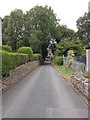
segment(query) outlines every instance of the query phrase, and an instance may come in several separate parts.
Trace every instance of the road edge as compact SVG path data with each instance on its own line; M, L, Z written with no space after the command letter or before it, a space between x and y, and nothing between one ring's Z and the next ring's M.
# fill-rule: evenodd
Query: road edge
M79 93L79 91L74 88L70 81L70 79L66 80L68 79L60 72L56 66L52 66L58 71L59 75L61 75L66 81L66 83L67 81L70 85L80 97L87 105L89 105L88 102L88 100L84 97L83 96L83 95Z

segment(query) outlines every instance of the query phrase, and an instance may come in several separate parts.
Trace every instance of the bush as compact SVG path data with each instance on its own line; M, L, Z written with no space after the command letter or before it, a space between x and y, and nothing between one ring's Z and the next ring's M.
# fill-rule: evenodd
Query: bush
M61 56L55 56L52 61L54 63L52 64L63 65L63 57Z
M33 60L39 60L41 65L42 63L43 65L43 58L41 54L33 54Z
M12 48L11 47L6 45L2 45L1 47L0 45L0 49L4 50L8 52L12 52Z
M39 60L39 55L41 54L33 54L33 60Z
M43 64L44 62L43 56L40 54L39 53L39 58L40 64Z
M29 56L29 60L32 61L33 59L33 52L31 48L32 47L20 47L17 52L20 53L28 54Z
M26 54L13 53L5 52L7 51L2 51L2 75L3 77L9 75L9 71L12 69L13 69L18 66L24 64L29 61L29 56Z

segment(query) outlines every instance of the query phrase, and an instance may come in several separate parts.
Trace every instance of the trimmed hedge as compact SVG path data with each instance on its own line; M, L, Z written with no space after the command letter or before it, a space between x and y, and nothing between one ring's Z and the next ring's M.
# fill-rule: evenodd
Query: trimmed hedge
M2 51L2 75L3 77L9 75L9 72L10 70L15 68L20 65L27 63L29 60L29 56L26 54L15 53L11 53L4 51Z
M39 60L41 65L42 63L43 65L43 58L41 54L33 54L33 60Z
M55 56L52 61L54 63L52 64L63 65L63 57L61 56Z
M3 50L7 51L8 52L12 52L12 48L11 47L6 45L2 45L1 47L0 45L0 49Z
M20 47L17 52L20 53L28 54L29 56L29 60L32 61L33 59L33 52L31 47Z

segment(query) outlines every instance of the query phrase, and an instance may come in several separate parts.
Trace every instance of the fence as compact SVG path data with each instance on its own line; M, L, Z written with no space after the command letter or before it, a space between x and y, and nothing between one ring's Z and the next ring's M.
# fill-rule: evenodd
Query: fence
M73 68L77 71L85 71L86 69L86 56L84 55L80 56L76 56L72 59L71 66Z
M71 63L71 67L77 71L85 71L86 69L86 56L84 55L80 56L78 56L72 57ZM67 57L63 57L63 65L67 64Z

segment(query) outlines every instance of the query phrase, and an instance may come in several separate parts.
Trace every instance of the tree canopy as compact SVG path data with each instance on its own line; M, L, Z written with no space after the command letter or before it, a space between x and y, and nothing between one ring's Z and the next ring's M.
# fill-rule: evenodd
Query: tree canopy
M68 38L70 37L66 38L60 42L58 42L60 43L56 45L56 50L55 54L58 56L66 55L64 56L66 56L68 51L71 50L73 50L75 55L79 55L83 53L83 44L81 43L79 39L75 38Z
M79 38L84 45L86 45L89 41L90 43L90 11L89 13L85 13L82 17L78 17L80 18L76 21L78 30L77 32L77 36L79 36Z
M31 47L34 53L41 53L44 59L46 59L45 58L47 54L47 48L49 48L52 50L53 54L56 49L56 54L59 55L66 54L66 52L70 49L74 50L76 54L81 54L82 50L82 46L85 45L87 40L89 41L90 39L89 40L90 35L88 31L89 31L90 27L87 25L90 25L90 21L88 19L89 14L85 14L82 18L81 16L77 21L77 25L78 29L77 35L72 29L67 28L67 26L65 25L60 25L55 13L54 12L52 8L47 6L35 6L35 7L31 9L25 13L21 10L19 9L15 9L13 12L12 10L9 16L5 16L3 20L2 29L3 34L2 35L3 40L2 42L3 44L11 46L11 47L13 51L17 51L19 47L26 46L27 46ZM80 40L80 41L76 37L78 36ZM81 44L80 42L81 40L82 42ZM83 45L82 44L83 42Z
M47 48L50 42L51 38L53 38L53 34L55 30L56 26L58 22L58 19L57 21L56 16L51 8L52 7L44 6L46 7L39 6L35 6L35 7L26 12L26 14L23 13L22 10L16 9L15 10L11 12L10 16L4 18L3 21L3 44L7 44L11 46L13 50L13 51L17 51L17 49L21 46L32 46L33 51L38 52L39 52L43 55L44 59L47 53ZM38 47L35 47L35 45L36 43Z

